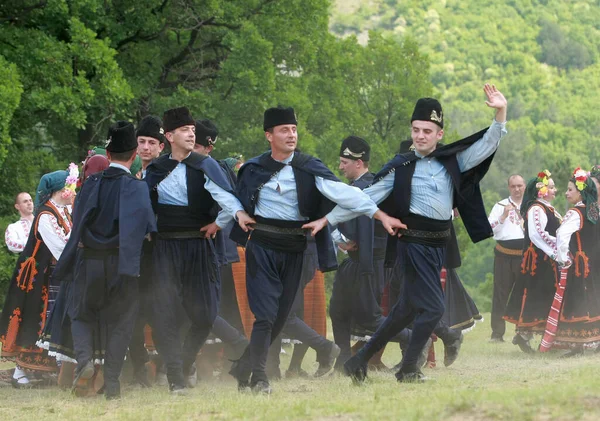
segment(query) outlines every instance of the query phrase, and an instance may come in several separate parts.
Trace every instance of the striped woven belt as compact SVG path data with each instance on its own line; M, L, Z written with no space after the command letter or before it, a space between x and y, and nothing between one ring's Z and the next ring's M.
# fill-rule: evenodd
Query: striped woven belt
M405 236L421 238L446 238L450 236L451 230L449 229L441 231L427 231L411 229L399 229L399 233Z
M252 227L256 230L263 231L271 233L279 234L296 235L300 235L304 236L306 233L304 229L300 228L295 228L287 227L289 228L282 227L278 227L271 225L263 224L259 223L255 223Z
M499 252L503 254L514 256L522 256L524 252L520 249L511 249L504 247L499 244L496 244L495 249Z

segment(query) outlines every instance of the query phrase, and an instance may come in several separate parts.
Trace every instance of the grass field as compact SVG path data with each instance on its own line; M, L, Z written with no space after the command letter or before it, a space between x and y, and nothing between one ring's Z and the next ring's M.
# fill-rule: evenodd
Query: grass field
M564 351L542 355L524 355L509 341L503 344L488 344L489 325L486 321L467 334L460 357L452 367L444 368L440 360L443 355L442 347L438 344L438 368L424 370L431 379L430 383L417 385L397 384L392 373L372 372L364 386L354 387L348 379L337 375L320 379L302 380L285 380L274 382L274 394L269 397L238 393L232 381L202 382L185 397L171 397L165 388L156 387L148 391L124 388L122 401L106 402L103 397L78 399L58 389L18 390L6 387L0 389L0 419L5 420L176 420L220 420L241 419L264 420L439 420L600 420L600 354L587 353L584 357L564 360L559 358ZM399 359L398 345L390 345L383 357L384 361L391 366ZM315 370L314 354L308 353L303 369ZM286 354L282 358L282 368L287 367L288 360ZM505 339L510 340L512 333L510 327Z

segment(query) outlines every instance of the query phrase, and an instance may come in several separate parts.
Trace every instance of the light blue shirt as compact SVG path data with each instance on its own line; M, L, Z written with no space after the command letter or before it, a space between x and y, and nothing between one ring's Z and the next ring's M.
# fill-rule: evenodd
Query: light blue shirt
M187 166L180 161L167 177L160 182L157 189L158 195L158 204L181 206L188 206L187 181L186 177L187 171ZM243 207L237 198L232 194L224 190L204 174L205 181L204 188L209 192L214 200L218 203L222 210L219 213L216 220L216 224L222 228L228 224L234 217L238 211L242 211Z
M118 168L123 170L130 174L131 174L130 169L123 165L116 163L111 162L109 165L109 167Z
M300 221L309 219L300 215L295 178L291 165L286 165L263 186L259 193L255 209L255 214L262 217L272 219ZM371 199L359 189L338 181L334 181L315 176L315 184L320 193L343 208L353 212L372 216L378 209ZM288 164L292 161L293 155L279 162Z
M452 218L453 191L454 187L450 175L439 161L435 158L422 157L417 153L418 158L411 184L410 212L433 219L442 220L448 220ZM458 166L461 172L465 172L481 163L497 150L501 139L507 133L505 123L499 123L495 120L480 140L461 152L457 153ZM363 191L369 195L374 202L378 204L387 198L394 188L395 172L391 172L380 181L367 188ZM328 221L333 225L349 220L357 216L337 206L327 216Z

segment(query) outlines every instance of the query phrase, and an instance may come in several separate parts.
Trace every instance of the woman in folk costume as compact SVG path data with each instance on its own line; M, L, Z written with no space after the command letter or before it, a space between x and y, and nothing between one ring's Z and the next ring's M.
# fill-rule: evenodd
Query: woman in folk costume
M567 346L572 349L564 356L568 357L582 354L584 347L596 347L600 342L600 258L598 254L598 230L596 225L599 217L598 196L596 185L588 173L578 167L574 172L565 194L568 202L573 206L566 214L562 224L557 231L557 261L566 271L566 281L562 303L558 317L558 324L554 340L554 346Z
M556 252L556 232L561 222L561 217L551 204L556 195L556 188L549 171L545 169L528 182L521 207L521 212L524 223L524 252L521 267L521 276L515 283L506 307L504 319L516 325L516 334L513 340L513 344L518 345L523 352L529 353L534 352L530 342L534 333L542 334L545 328L549 310L556 290L557 280L557 269L555 260Z
M71 297L72 283L67 279L57 279L56 282L60 282L60 288L51 313L50 313L41 336L36 345L48 351L48 355L62 362L58 379L59 386L64 387L71 387L73 378L73 373L76 363L71 332L71 321L67 313L69 301ZM82 174L78 181L79 188L87 178L91 175L104 170L109 167L109 162L105 155L90 153L84 162ZM100 361L103 356L100 351L96 351L95 357ZM102 341L98 339L99 345Z
M68 171L56 171L45 175L41 178L37 191L35 202L35 216L28 242L18 260L11 280L0 320L0 341L2 345L2 358L14 360L17 365L13 375L12 383L14 387L19 388L31 386L24 369L50 373L56 371L56 362L47 356L47 352L36 346L36 342L44 327L58 290L58 285L50 285L50 279L55 263L59 259L69 237L72 224L69 208L73 201L78 174L77 165L71 164Z

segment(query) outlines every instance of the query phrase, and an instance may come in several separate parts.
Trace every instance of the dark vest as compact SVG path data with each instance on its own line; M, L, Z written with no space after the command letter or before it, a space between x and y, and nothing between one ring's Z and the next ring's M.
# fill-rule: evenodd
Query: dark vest
M439 147L428 156L439 160L451 177L454 189L453 206L458 208L463 223L471 239L475 243L493 236L493 232L487 217L479 184L489 169L494 156L493 154L478 165L471 169L461 173L458 164L456 154L465 150L477 141L481 139L487 130L487 128L468 137L448 145ZM391 215L402 219L410 214L410 204L411 190L410 186L418 158L414 152L399 154L389 161L375 177L374 184L390 173L394 173L394 188L392 194L380 204L380 208ZM388 242L386 254L386 264L395 261L395 252L396 240Z
M331 171L318 159L306 154L295 152L290 164L293 170L297 191L299 213L311 221L322 217L332 210L335 204L322 195L316 187L315 182L315 176L319 176L329 180L339 181ZM247 213L254 217L256 204L260 191L265 184L286 165L273 159L270 151L246 162L239 171L236 189L237 196ZM320 270L324 272L338 268L329 228L325 228L317 234L316 239ZM245 245L248 239L248 233L244 233L237 224L232 230L230 238L241 245Z
M383 259L385 255L385 249L388 237L387 233L380 222L363 215L338 225L338 230L346 237L358 244L358 251L349 253L350 258L359 262L360 274L372 274L374 270L374 261ZM372 183L374 178L374 174L367 172L357 180L353 181L351 185L362 190Z
M529 237L528 228L529 224L532 223L528 218L529 209L533 206L541 206L545 213L548 221L545 229L551 236L556 236L556 232L559 227L561 222L555 213L553 209L538 201L532 201L528 207L524 215L524 244L522 266L521 264L522 273L529 273L533 276L536 272L536 268L541 266L543 261L546 257L545 253L534 244Z
M180 162L170 159L168 155L164 155L156 159L148 166L145 179L148 185L153 208L157 216L157 223L159 232L196 230L214 221L218 213L219 208L209 192L204 188L205 180L204 174L221 188L232 193L232 187L225 173L215 159L192 152L188 157L181 162L186 165L186 182L188 198L188 206L163 205L158 203L158 186Z
M592 270L597 272L598 268L596 267L599 257L597 253L599 240L598 235L599 232L596 225L591 223L586 216L586 206L578 206L570 209L579 213L581 222L581 228L572 235L570 240L569 247L570 252L573 257L573 265L571 272L577 277L587 278Z

